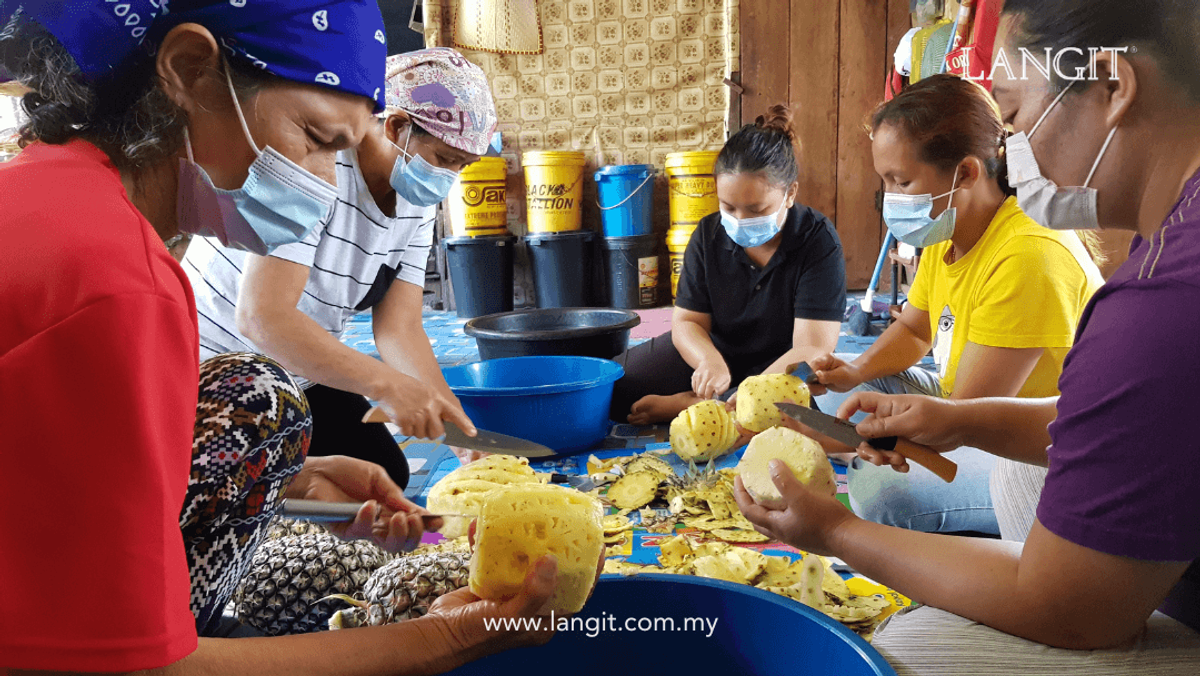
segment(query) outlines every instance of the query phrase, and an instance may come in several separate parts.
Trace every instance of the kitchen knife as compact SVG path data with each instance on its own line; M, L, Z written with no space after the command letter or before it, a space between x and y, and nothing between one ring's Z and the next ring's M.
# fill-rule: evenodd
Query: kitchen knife
M567 484L576 489L583 492L588 492L593 490L597 487L595 483L589 476L575 476L558 473L551 473L550 482L554 484Z
M788 365L785 369L785 374L789 375L793 375L800 378L808 385L819 384L819 381L814 371L807 362L800 362Z
M364 503L336 503L313 500L297 499L283 499L280 515L285 517L299 520L326 523L341 523L352 522L362 508ZM427 523L433 519L462 516L457 514L421 514L423 522Z
M452 446L485 452L532 458L550 457L556 455L555 451L543 445L515 437L477 428L477 436L473 437L467 435L464 431L451 421L442 420L445 432L442 443ZM377 422L388 423L392 420L380 406L374 406L364 416L362 422Z
M864 442L877 449L887 451L894 451L923 466L947 482L952 482L957 472L957 464L928 447L899 437L864 438L858 433L854 424L803 406L785 403L775 403L776 407L785 414L819 433L827 436L854 448Z

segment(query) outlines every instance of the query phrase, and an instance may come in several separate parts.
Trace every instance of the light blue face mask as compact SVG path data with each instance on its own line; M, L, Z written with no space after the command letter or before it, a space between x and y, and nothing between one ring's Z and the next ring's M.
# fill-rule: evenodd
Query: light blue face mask
M390 177L390 184L400 197L411 204L422 207L434 206L446 199L459 174L448 169L433 166L418 154L409 154L407 149L412 136L412 130L410 126L404 149L394 144L402 153L397 159Z
M780 214L786 210L787 206L781 205L780 209L770 215L741 219L736 218L721 210L721 222L728 236L736 243L744 248L753 248L767 243L779 233L782 227L779 221Z
M226 74L235 109L247 140L257 155L241 188L232 191L215 187L206 171L195 162L189 137L185 128L186 160L180 159L177 213L180 232L217 238L223 246L246 250L259 255L266 255L278 247L303 240L319 223L327 221L336 201L337 191L334 186L307 171L269 146L259 150L250 133L226 69Z
M885 193L883 207L883 218L891 233L901 242L917 248L922 248L951 239L955 229L956 209L952 206L953 200L952 196L957 190L957 172L950 192L935 197L930 194L910 195L895 193ZM930 217L934 200L947 196L951 196L950 205L937 219Z

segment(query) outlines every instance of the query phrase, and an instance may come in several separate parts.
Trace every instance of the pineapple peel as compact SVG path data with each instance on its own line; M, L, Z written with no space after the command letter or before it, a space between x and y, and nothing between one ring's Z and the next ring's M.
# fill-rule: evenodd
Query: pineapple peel
M738 387L736 402L736 421L744 428L753 432L762 432L783 422L782 413L773 405L778 402L789 401L802 406L811 406L811 394L808 386L800 377L779 373L747 377Z
M485 599L508 599L519 592L531 567L546 554L554 554L558 563L558 584L549 606L557 613L574 613L582 609L594 586L597 566L604 549L603 507L596 498L572 489L551 485L523 485L498 488L487 495L479 515L476 532L476 548L470 564L470 586L473 593Z
M670 424L670 441L672 449L681 459L703 462L723 455L731 449L739 437L739 433L732 417L721 402L710 400L705 400L692 405L680 413Z
M748 493L756 500L779 500L781 496L771 477L769 466L770 460L779 459L788 466L799 481L815 491L833 496L836 492L836 485L833 469L823 449L818 442L789 428L775 427L756 435L751 441L735 470L739 474Z

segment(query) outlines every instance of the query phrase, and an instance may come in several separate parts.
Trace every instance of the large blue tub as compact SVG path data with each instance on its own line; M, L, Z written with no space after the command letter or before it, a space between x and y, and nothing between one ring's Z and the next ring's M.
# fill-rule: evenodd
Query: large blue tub
M547 645L510 651L475 662L452 673L463 676L486 675L661 676L670 674L748 676L895 676L895 672L871 645L831 618L789 599L744 585L703 578L655 574L628 577L603 576L592 598L574 621L576 629L559 632ZM704 629L698 632L684 623L690 618L704 619ZM657 618L658 628L650 626Z
M522 438L542 444L563 454L590 450L608 434L609 412L614 382L623 375L623 368L611 360L576 356L530 356L495 359L443 369L447 384L460 401L466 413L477 427Z

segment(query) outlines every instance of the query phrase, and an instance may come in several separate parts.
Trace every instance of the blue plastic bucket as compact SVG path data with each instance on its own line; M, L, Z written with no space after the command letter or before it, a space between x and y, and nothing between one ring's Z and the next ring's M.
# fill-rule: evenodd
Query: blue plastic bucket
M625 237L651 234L653 230L652 223L652 208L655 170L653 165L611 165L600 168L594 175L598 191L598 204L602 212L603 235L607 237Z
M530 356L497 359L442 369L446 382L462 404L465 412L477 427L534 441L564 454L589 450L605 438L610 427L609 412L614 382L624 374L623 368L611 360L588 357L564 356Z
M675 575L648 574L629 577L604 575L583 611L566 621L556 617L556 626L569 622L547 645L504 652L470 664L451 673L461 676L567 674L574 676L662 676L666 674L753 674L821 676L895 676L895 672L875 648L833 619L791 599L745 585L711 579Z

